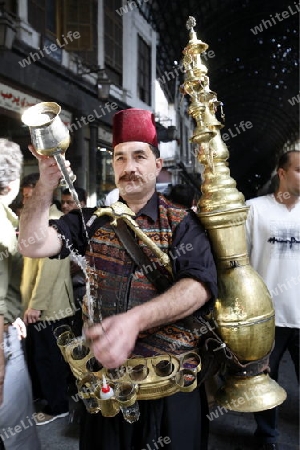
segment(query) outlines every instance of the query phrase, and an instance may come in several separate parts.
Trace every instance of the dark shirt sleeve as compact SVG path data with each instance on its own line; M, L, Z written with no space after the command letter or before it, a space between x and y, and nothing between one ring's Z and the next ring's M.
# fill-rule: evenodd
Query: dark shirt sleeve
M206 305L206 310L210 310L213 306L214 302L217 297L217 272L209 240L204 229L195 213L190 212L175 229L173 236L173 243L169 255L171 257L175 281L185 278L192 278L203 283L209 288L212 297Z
M62 242L62 247L60 253L52 257L61 259L65 258L69 255L71 251L77 254L84 255L88 243L88 239L81 215L79 210L74 210L56 220L50 220L49 225L55 228L58 232L61 238ZM84 222L87 223L90 218L95 210L95 208L86 208L82 210L83 212ZM87 230L88 233L88 227Z

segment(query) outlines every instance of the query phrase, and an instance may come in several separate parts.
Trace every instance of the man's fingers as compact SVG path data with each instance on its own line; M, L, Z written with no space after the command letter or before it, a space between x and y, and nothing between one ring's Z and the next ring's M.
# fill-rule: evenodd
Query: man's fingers
M33 157L34 155L36 159L40 160L48 158L47 156L41 155L38 153L37 152L34 146L32 145L28 145L29 152L30 151L33 155Z
M103 327L100 325L95 325L91 327L86 327L84 330L85 336L92 340L98 339L104 335Z
M59 167L53 156L40 155L36 150L34 146L30 144L29 146L28 144L28 148L35 158L38 159L40 163L45 164L44 168L45 167L52 167L58 169L61 174L61 171ZM60 156L62 156L64 160L64 164L65 166L68 170L71 176L73 173L70 167L70 161L66 160L65 161L65 156L64 154ZM51 172L48 174L52 175L57 173L57 170L55 170Z

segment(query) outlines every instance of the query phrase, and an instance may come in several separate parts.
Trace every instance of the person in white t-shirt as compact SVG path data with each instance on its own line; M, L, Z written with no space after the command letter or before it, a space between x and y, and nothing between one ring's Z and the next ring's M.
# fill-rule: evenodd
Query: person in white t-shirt
M280 157L277 170L279 185L275 193L249 200L245 203L250 207L246 223L247 239L250 263L264 280L271 294L275 311L275 345L270 357L271 377L277 381L280 362L285 351L288 349L295 367L297 377L299 382L299 361L300 289L300 151L290 151L285 153ZM277 407L263 412L255 413L257 428L255 433L261 445L263 450L278 450Z
M114 203L119 200L119 189L117 188L115 188L109 192L106 196L105 201L105 206L110 206Z

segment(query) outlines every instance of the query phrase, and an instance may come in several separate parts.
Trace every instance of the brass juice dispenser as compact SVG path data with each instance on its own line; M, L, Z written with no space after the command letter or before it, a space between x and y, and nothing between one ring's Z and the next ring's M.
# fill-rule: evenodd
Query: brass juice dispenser
M228 365L224 384L216 394L216 402L229 409L245 412L261 411L272 408L282 403L286 397L286 392L267 374L268 358L273 345L275 330L275 315L270 294L262 279L249 264L246 241L245 224L248 211L243 195L237 190L235 180L231 177L227 161L229 152L221 137L220 131L223 126L216 117L216 112L220 103L217 99L217 94L210 90L206 67L201 60L201 54L208 48L207 44L198 39L195 30L196 20L190 16L186 24L190 34L188 45L183 50L183 63L185 70L185 79L182 89L184 94L188 94L190 98L189 114L195 119L196 126L191 141L199 146L198 159L204 166L204 180L201 187L202 193L198 206L198 216L206 230L210 239L218 271L218 297L213 313L213 319L217 326L217 333L241 363L236 366Z

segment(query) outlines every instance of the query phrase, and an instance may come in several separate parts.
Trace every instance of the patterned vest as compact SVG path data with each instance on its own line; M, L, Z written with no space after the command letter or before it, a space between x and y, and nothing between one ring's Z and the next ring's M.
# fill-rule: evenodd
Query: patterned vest
M156 289L150 282L139 267L137 267L125 250L108 221L105 225L98 229L91 238L90 247L86 252L86 256L89 266L94 268L94 273L91 290L91 295L96 298L101 306L101 313L103 318L126 311L134 307L150 300L158 294ZM163 353L178 354L193 350L197 347L197 336L190 331L182 320L172 324L150 329L140 334L133 352L133 356L137 355L150 356ZM146 216L137 217L136 221L145 234L152 239L161 250L167 253L171 247L173 233L176 227L188 213L182 209L176 208L162 196L159 194L159 214L155 223ZM151 260L151 265L155 266L164 274L170 277L167 271L159 264L158 259L144 243L137 238L138 244ZM87 307L86 303L83 309L86 320ZM169 254L172 259L176 259L177 255ZM147 267L146 270L152 270L152 267Z

